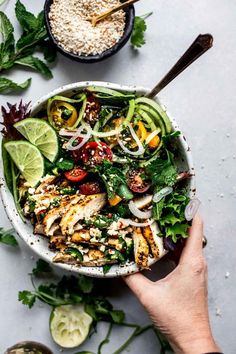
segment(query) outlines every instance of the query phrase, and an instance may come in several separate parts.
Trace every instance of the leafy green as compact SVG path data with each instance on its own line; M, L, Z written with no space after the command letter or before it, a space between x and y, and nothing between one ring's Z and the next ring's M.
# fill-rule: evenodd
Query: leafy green
M46 30L44 23L44 16L43 11L36 16L26 10L25 6L18 0L15 7L15 11L17 19L22 29L22 34L15 44L14 29L9 19L3 12L0 12L0 31L2 34L2 42L0 45L0 72L10 69L16 65L26 66L37 71L47 78L51 78L52 74L46 63L33 55L34 52L38 49L42 50L45 58L48 62L52 62L55 58L55 51L49 48L49 43ZM30 79L23 83L18 85L10 80L1 77L0 82L0 92L5 93L18 89L26 89L31 83Z
M52 272L52 268L51 267L47 262L42 259L38 259L38 262L37 260L36 265L34 269L33 267L32 274L37 277L38 277L42 275L43 274Z
M66 248L64 252L67 254L71 255L72 257L77 258L81 261L83 261L83 255L78 249L71 247L67 247L69 248Z
M111 162L107 160L103 160L102 164L101 165L97 165L94 172L98 172L99 175L102 179L106 187L107 192L108 196L108 200L109 199L115 196L114 195L118 194L121 186L127 186L126 177L123 171L121 168L114 166Z
M77 277L73 276L63 276L59 282L50 284L45 283L36 287L32 277L32 282L34 289L33 291L24 290L18 293L18 300L31 309L37 299L54 307L67 304L74 304L83 303L85 310L93 319L93 326L96 332L96 324L100 321L105 321L109 323L108 331L105 338L100 343L96 352L96 353L101 354L101 350L104 344L108 343L114 324L134 329L133 333L130 336L113 354L119 354L136 338L148 330L153 330L161 344L162 354L165 354L170 347L164 337L151 325L149 325L142 327L136 324L129 324L124 322L125 318L125 313L121 310L114 309L111 303L105 298L98 295L97 293L93 292L93 286L94 282L93 278L89 278L81 275ZM92 352L86 350L75 353L78 354L93 354ZM36 268L39 267L37 262ZM91 331L90 337L93 333Z
M112 266L111 264L107 264L103 266L103 273L104 275L108 273Z
M153 215L154 219L158 221L161 232L165 237L171 237L172 241L176 243L178 239L182 237L184 238L188 237L187 231L189 227L189 225L185 218L185 209L190 200L188 196L186 195L186 191L182 190L183 191L176 191L162 199L159 203L154 203L153 208L154 210Z
M67 171L73 169L74 167L74 163L72 159L71 160L63 158L60 158L56 163L56 165L59 169L63 171Z
M11 246L17 246L18 244L18 243L14 235L12 235L12 232L14 232L14 230L5 230L2 228L0 228L0 243L1 243Z
M22 83L18 84L20 83L13 82L13 81L3 77L0 77L0 93L8 93L25 89L29 87L31 83L31 78Z
M164 159L158 158L147 165L146 170L146 171L151 178L152 179L152 183L155 185L157 190L159 190L164 187L167 186L173 186L176 182L177 174L177 170L174 164L172 154L168 151L166 149L167 159Z
M134 25L131 37L131 43L134 49L135 48L139 48L143 46L146 42L145 41L144 35L146 31L147 27L145 20L148 17L152 14L152 12L142 16L135 16Z
M20 65L29 67L36 70L47 78L52 78L52 72L44 62L36 57L34 57L31 55L30 55L23 58L16 60L15 63Z
M22 302L22 303L30 308L32 308L36 300L36 295L33 293L29 291L25 290L24 291L20 291L18 295L18 300Z

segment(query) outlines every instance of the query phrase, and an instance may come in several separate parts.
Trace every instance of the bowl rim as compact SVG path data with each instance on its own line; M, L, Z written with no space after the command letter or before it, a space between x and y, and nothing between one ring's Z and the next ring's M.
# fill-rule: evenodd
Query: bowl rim
M104 275L102 267L89 267L52 262L52 258L56 254L48 249L48 242L43 236L33 235L33 230L29 231L23 229L27 225L31 227L33 226L23 222L16 210L13 198L6 185L3 169L3 163L1 157L0 180L0 193L4 208L9 220L13 226L16 232L19 236L37 255L53 265L64 270L85 275L87 276L101 278L112 278L129 275L140 271L137 265L133 262L128 262L124 265L113 265L109 271ZM75 90L84 88L88 86L100 86L126 92L130 92L144 94L150 91L149 89L141 86L130 86L100 81L83 81L61 86L40 98L32 106L32 113L37 112L39 106L46 102L50 97ZM190 197L195 196L196 190L196 185L195 170L192 158L191 150L184 136L174 118L166 111L170 119L174 130L180 130L181 134L178 138L181 145L185 153L186 161L193 175L188 182L190 186L189 191ZM149 266L150 266L160 260L150 259ZM158 98L154 99L166 109ZM43 254L41 251L41 242L44 252ZM45 251L44 242L47 246Z
M55 48L63 55L70 59L78 62L87 63L93 63L101 61L106 59L112 56L125 46L131 36L134 24L135 14L135 9L133 5L130 6L124 10L126 14L125 25L124 33L117 43L112 47L106 50L100 54L92 55L84 56L86 55L78 55L67 51L60 46L52 33L50 24L48 7L50 7L53 0L46 0L44 6L44 16L46 28L49 37ZM126 19L128 15L128 20Z

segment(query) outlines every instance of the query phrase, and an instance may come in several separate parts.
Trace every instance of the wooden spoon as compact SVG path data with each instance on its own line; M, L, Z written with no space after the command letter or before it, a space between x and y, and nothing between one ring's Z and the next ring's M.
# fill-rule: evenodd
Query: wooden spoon
M175 78L189 66L197 59L213 46L213 36L210 34L206 34L202 35L199 35L192 44L183 55L171 69L159 83L153 88L151 92L145 96L149 98L153 98L165 87Z
M94 28L96 26L97 22L98 22L102 20L116 12L127 7L136 2L140 0L129 0L125 2L112 8L113 9L108 10L103 13L99 15L88 18L88 20L90 20Z

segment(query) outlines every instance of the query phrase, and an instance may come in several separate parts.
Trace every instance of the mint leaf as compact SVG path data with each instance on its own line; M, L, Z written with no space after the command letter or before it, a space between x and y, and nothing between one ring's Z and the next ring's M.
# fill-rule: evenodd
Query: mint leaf
M20 291L18 294L18 301L20 301L25 305L26 305L30 308L32 308L36 300L36 295L33 293L29 291L25 290L24 291Z
M31 83L31 78L22 83L19 84L8 79L3 77L1 77L0 80L0 94L3 93L8 93L16 91L25 89L29 87Z
M10 39L12 39L12 34L13 36L14 29L10 21L6 15L1 11L0 12L0 31L3 37L3 41L5 42L9 40Z
M34 69L48 78L52 78L53 76L51 71L45 63L41 60L36 57L34 57L31 55L30 55L23 58L17 60L14 62L20 65L29 67L33 69Z
M18 243L14 235L12 235L12 232L15 230L6 230L6 231L2 228L0 228L0 243L1 243L11 246L17 246L18 244Z
M43 52L44 58L47 62L51 63L54 62L57 56L57 52L54 47L49 40L44 40L41 44L40 42L40 46Z
M36 46L39 42L47 37L47 33L45 28L44 27L35 31L30 32L27 34L23 34L17 42L16 45L17 50L23 52L28 48L31 48Z
M11 58L15 51L15 43L14 34L13 36L14 29L11 23L8 18L4 13L0 11L0 32L2 35L2 42L0 45L0 71L4 69L9 69L14 63L14 62Z
M39 259L36 263L36 267L32 269L32 274L37 277L43 274L44 273L48 273L52 272L52 269L50 265L45 261L41 259Z
M15 9L15 13L18 21L22 27L24 31L28 32L38 29L38 21L36 17L31 13L27 11L24 5L19 0L16 2Z

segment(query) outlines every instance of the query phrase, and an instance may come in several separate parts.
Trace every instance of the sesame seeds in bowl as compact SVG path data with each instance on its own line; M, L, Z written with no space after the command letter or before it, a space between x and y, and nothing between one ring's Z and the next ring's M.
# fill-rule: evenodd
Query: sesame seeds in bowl
M46 0L45 5L45 17L47 30L50 38L59 51L66 56L77 61L89 63L100 61L113 55L123 47L129 39L132 32L134 20L134 8L132 5L127 9L117 12L98 23L94 28L88 18L99 14L120 4L120 0Z

